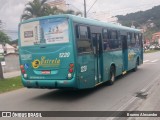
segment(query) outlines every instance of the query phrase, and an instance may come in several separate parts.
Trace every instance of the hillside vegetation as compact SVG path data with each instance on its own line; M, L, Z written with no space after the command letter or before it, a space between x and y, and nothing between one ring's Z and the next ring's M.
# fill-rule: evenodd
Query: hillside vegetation
M126 26L131 27L131 25L133 25L137 28L142 28L146 30L144 34L146 38L152 39L151 38L152 34L156 32L159 32L160 30L160 6L156 6L151 9L144 11L140 11L135 13L131 13L124 16L125 15L120 15L116 16L121 24Z

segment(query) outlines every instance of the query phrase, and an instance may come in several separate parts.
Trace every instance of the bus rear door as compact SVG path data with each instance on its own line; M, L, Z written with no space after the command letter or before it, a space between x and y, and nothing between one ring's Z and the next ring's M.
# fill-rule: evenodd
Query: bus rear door
M101 34L99 33L92 33L93 48L94 49L95 61L95 84L97 85L102 82L102 75L103 77L102 72L102 45Z
M127 40L127 36L125 35L121 35L122 45L123 61L123 71L127 71L128 69L128 49Z

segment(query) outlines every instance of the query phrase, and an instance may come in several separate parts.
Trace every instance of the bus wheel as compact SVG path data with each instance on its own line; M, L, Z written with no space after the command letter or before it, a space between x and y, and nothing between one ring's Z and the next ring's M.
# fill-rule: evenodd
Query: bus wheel
M111 85L114 84L115 78L115 67L113 66L111 66L110 71L110 80L107 82Z
M134 72L137 71L138 65L138 59L137 59L135 64L135 68L133 70Z

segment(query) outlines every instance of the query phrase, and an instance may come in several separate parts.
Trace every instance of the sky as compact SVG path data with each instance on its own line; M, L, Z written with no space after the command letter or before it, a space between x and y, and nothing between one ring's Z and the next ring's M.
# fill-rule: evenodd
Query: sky
M160 0L86 0L88 15L89 16L93 15L94 13L103 14L118 15L124 15L128 13L137 12L137 11L149 9L153 7L154 6L160 5ZM18 24L20 21L20 17L22 14L26 4L27 3L33 0L0 0L0 21L1 19L4 24L3 25L6 30L7 34L8 32L12 38L12 39L16 39L17 37ZM84 0L67 0L65 1L69 4L71 4L72 8L74 7L75 9L80 10L83 12L83 4ZM47 1L51 1L53 0L49 0ZM93 7L90 6L94 5L93 6ZM95 5L94 3L95 1Z

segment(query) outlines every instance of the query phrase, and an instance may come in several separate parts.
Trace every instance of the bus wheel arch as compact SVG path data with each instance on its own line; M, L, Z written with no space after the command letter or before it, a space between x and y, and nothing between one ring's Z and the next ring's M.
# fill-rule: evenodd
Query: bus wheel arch
M115 64L111 64L109 74L109 79L108 83L111 85L113 85L115 80L116 74L116 68Z
M137 59L136 63L137 61L137 65L140 65L140 60L138 55Z
M134 72L137 71L139 63L140 63L139 60L139 56L138 56L135 63L135 68L133 70Z

